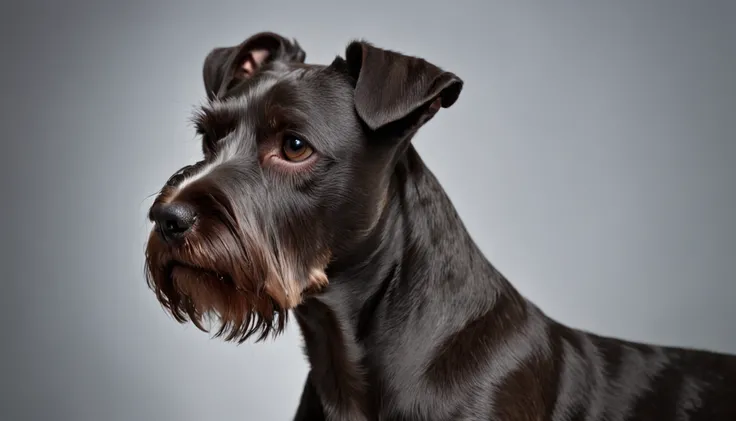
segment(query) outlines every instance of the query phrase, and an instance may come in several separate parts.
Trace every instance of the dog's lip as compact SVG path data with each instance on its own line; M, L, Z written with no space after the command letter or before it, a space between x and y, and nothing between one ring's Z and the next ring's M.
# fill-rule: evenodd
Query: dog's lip
M170 273L177 269L182 269L195 272L207 274L217 278L222 281L230 280L228 276L211 269L208 269L194 264L183 262L179 260L174 260L169 265L169 271Z

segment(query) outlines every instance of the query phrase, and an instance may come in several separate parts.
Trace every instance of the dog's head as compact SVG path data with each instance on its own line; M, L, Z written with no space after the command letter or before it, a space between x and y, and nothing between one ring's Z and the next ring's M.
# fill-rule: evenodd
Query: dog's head
M373 231L386 207L392 170L414 133L441 108L451 106L461 93L462 81L456 76L424 60L375 47L367 42L351 42L344 55L328 66L303 64L303 53L278 55L288 49L281 38L257 44L275 47L268 54L276 60L258 60L265 56L241 49L226 60L213 59L221 54L213 51L205 61L205 86L218 86L216 92L194 118L202 143L204 159L173 174L151 207L149 215L154 224L145 253L148 281L162 304L181 322L190 320L204 330L203 319L214 315L222 323L216 335L241 342L258 332L258 341L283 330L289 310L300 304L305 296L327 286L327 266L349 258ZM239 83L227 82L237 67L244 69Z

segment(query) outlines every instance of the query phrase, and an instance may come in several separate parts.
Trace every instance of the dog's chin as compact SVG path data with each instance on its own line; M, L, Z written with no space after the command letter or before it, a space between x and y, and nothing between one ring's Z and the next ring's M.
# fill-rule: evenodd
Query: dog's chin
M181 323L191 322L202 331L210 333L212 325L219 325L218 329L214 332L214 336L229 341L241 343L255 335L257 341L261 341L270 336L275 337L284 330L288 314L288 310L280 308L273 299L261 291L248 291L228 274L179 261L173 261L162 265L165 269L158 273L150 272L150 281L165 308Z
M302 303L306 296L317 292L328 284L325 271L330 255L325 253L307 262L289 253L273 251L270 245L264 246L261 241L237 241L227 230L210 235L201 233L180 245L173 246L161 240L160 236L152 233L146 248L146 274L148 283L165 309L180 323L192 322L200 330L211 332L204 324L216 328L218 321L221 327L214 336L241 343L255 334L258 342L269 336L274 337L284 330L290 310Z

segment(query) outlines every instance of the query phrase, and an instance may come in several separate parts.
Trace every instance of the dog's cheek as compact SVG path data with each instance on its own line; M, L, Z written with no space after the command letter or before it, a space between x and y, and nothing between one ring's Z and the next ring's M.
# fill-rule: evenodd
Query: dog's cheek
M276 257L275 265L278 269L266 283L266 291L282 309L289 310L301 304L305 294L316 292L328 284L328 280L325 271L331 255L327 250L312 249L304 253L293 253L282 250Z

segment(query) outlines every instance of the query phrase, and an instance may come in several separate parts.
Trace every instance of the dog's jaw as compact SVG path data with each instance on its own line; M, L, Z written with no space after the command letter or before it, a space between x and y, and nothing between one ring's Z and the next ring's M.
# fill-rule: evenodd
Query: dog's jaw
M153 289L162 305L181 323L192 322L203 331L211 331L202 324L202 320L219 321L221 326L215 335L229 341L241 342L258 333L257 341L280 335L285 327L289 311L302 303L306 296L321 291L328 283L326 269L330 259L330 252L322 253L310 263L301 261L297 256L266 241L269 235L261 232L262 225L248 223L248 228L241 226L230 226L225 222L233 218L210 218L181 241L165 241L155 227L151 230L146 251L146 272L149 286Z

